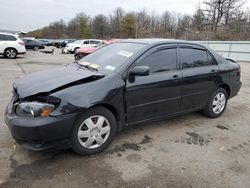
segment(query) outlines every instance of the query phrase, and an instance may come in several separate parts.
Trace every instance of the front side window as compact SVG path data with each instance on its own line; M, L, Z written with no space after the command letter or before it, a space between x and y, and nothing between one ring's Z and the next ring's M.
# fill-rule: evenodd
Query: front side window
M0 34L0 41L5 41L6 40L4 36L5 35Z
M176 69L177 56L176 55L176 48L171 48L173 49L165 49L157 51L151 54L144 59L138 64L140 65L144 65L149 67L150 69L150 73L155 73L159 72L170 71Z
M203 66L207 66L215 64L215 62L213 58L204 50L197 49L185 48L181 48L181 52L182 66L183 69L188 68L199 67Z
M89 41L84 41L84 44L89 44Z

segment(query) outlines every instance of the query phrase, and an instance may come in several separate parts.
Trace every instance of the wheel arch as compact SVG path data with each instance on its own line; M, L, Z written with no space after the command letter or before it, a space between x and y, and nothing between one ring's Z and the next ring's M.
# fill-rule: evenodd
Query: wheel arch
M108 103L100 103L96 104L90 107L91 108L92 108L100 106L105 108L111 112L114 116L116 120L117 124L117 131L121 131L123 128L123 122L121 116L121 115L118 110L119 109L117 109L112 105Z
M230 98L231 90L229 85L227 84L222 84L218 86L226 90L228 97L229 98Z
M18 54L18 50L14 47L8 47L4 49L4 54L6 51L6 50L10 49L14 49Z

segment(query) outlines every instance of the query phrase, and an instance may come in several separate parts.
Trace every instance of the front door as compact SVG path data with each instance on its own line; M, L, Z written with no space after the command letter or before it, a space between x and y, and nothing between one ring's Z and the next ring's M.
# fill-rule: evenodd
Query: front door
M164 47L160 46L162 47L155 48L149 51L146 56L137 62L134 66L147 66L150 68L150 72L148 76L136 76L132 79L128 78L126 82L126 89L125 94L127 117L127 122L130 124L136 123L148 120L152 120L172 114L174 114L180 111L181 91L180 81L181 81L182 74L178 67L177 58L177 50L175 46L169 47Z

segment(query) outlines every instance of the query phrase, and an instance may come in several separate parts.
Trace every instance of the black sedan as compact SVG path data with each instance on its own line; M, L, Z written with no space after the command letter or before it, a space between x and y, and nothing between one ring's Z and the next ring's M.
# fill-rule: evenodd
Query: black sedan
M37 40L29 39L23 39L23 40L25 44L25 48L27 49L31 49L35 51L38 51L40 49L45 49L45 47L42 43Z
M58 48L62 48L67 47L65 46L69 43L72 43L76 41L76 39L66 39L61 41L55 42L55 44L54 45Z
M56 147L71 147L79 154L91 154L103 151L112 141L117 132L129 126L162 119L194 111L201 111L207 116L213 118L220 117L226 108L228 100L237 94L241 86L240 76L241 72L240 67L237 63L224 59L212 50L201 45L185 41L157 39L140 39L136 40L127 40L109 45L85 57L78 62L59 68L30 74L13 83L13 96L6 109L5 120L16 142L34 150L41 150Z

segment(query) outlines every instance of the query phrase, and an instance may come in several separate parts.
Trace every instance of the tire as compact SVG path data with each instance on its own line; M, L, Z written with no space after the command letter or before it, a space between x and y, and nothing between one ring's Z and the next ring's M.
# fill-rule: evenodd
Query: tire
M207 117L214 118L220 117L222 115L226 108L228 99L228 95L225 89L221 88L218 88L212 95L207 106L203 111L203 112Z
M73 53L75 54L77 49L80 49L77 47L75 48Z
M34 46L33 50L34 48L34 51L38 51L39 50L39 46Z
M81 117L77 120L74 126L72 133L72 146L73 150L79 154L84 155L89 155L98 153L103 151L110 145L114 138L116 134L117 127L116 124L116 120L113 114L107 109L103 107L99 106L100 107L95 107L83 113ZM99 120L100 124L98 126L98 122Z
M6 50L5 48L4 55L5 57L11 59L15 59L17 55L17 53L18 53L16 49L12 48L7 48Z

